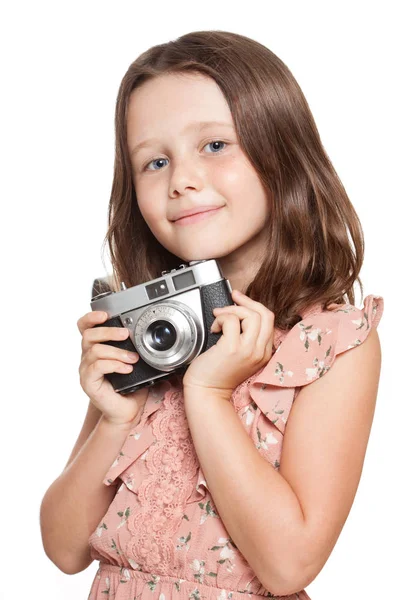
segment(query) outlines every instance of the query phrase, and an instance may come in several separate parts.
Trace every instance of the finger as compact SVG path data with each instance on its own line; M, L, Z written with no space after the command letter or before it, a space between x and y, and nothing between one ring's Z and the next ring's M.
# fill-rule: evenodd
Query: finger
M269 311L263 314L261 318L261 323L259 335L257 342L256 350L255 351L260 360L263 360L266 356L269 360L272 354L272 350L274 339L274 314Z
M228 314L234 314L243 320L241 321L242 335L241 340L244 345L254 347L257 341L260 332L261 322L261 315L253 310L250 310L244 307L234 306L229 306L216 309L212 312L217 316Z
M81 343L82 351L87 352L92 346L94 344L98 342L115 341L119 341L126 340L129 334L129 329L122 327L97 327L95 328L89 328L84 331Z
M97 324L102 323L106 321L108 317L107 313L103 311L91 311L87 313L77 321L77 325L79 330L82 335L86 328L92 327Z
M103 343L96 343L86 353L83 360L86 365L90 365L91 364L99 359L103 359L116 360L130 364L136 363L139 359L138 353L132 352Z
M246 307L233 305L229 305L231 306L219 307L213 309L213 314L216 316L222 314L228 313L235 314L239 316L243 319L249 317L252 311Z
M269 310L261 303L250 298L241 292L237 290L233 290L232 293L233 300L240 305L256 311L260 313L265 313Z
M133 370L133 366L122 363L120 361L108 360L98 360L88 366L83 370L85 379L88 379L88 382L90 385L100 380L103 376L103 375L115 372L116 373L128 373Z
M261 317L261 324L258 342L256 351L260 354L264 348L268 356L272 355L272 351L275 329L274 331L275 317L274 313L265 307L262 303L255 301L237 290L232 290L232 296L234 301L250 309L259 313Z
M240 337L241 333L240 326L240 320L237 315L227 314L225 313L217 317L213 323L213 331L221 330L223 334L217 343L220 344L225 345L228 351L232 353L237 352L240 345Z

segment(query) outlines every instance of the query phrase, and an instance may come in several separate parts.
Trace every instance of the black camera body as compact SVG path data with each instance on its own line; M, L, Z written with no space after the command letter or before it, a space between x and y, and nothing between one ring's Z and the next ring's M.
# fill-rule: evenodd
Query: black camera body
M154 385L157 381L170 378L175 374L184 373L193 359L217 343L221 333L211 333L210 328L214 320L213 308L233 305L230 282L224 278L216 260L191 261L188 265L182 264L176 269L162 272L161 277L127 289L123 282L120 291L114 293L104 281L108 278L94 280L91 303L91 310L106 311L110 319L94 327L123 327L129 330L128 339L121 341L109 341L104 343L138 353L140 358L133 366L133 371L127 374L111 373L105 375L112 385L115 391L125 395L141 388Z

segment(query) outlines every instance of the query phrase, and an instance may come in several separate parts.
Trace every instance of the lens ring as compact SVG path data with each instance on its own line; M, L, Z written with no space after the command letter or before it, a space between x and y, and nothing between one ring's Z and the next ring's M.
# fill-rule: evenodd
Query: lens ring
M169 372L192 360L200 348L203 335L198 318L190 306L171 300L148 306L142 313L136 323L134 333L134 343L143 362L156 369ZM175 327L177 338L172 347L167 350L156 350L152 345L152 336L148 333L152 322L167 321Z

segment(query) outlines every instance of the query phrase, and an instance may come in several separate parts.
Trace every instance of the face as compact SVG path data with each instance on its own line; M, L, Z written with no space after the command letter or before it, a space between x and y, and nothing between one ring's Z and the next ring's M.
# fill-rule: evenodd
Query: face
M152 233L165 248L185 261L215 258L223 260L223 268L232 264L241 271L247 262L255 259L264 248L267 222L269 214L267 196L256 172L239 145L229 107L215 80L200 74L168 74L147 81L131 94L127 115L128 143L132 164L135 191L139 208ZM180 218L183 212L203 211L197 217ZM197 124L213 121L222 123L202 126Z

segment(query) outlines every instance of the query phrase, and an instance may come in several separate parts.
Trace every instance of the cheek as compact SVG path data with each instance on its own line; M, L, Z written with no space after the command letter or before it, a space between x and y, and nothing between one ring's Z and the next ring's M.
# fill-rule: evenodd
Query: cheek
M249 218L249 221L253 223L254 220L264 221L268 213L268 204L266 194L257 174L252 167L244 166L239 168L229 170L222 175L221 184L221 190L228 201L230 208L233 212L238 211L241 220Z
M217 190L226 194L231 191L244 189L248 179L248 175L243 163L241 161L231 158L232 159L214 165L210 172L210 179L212 184Z
M154 189L152 189L145 185L135 182L135 189L138 207L142 215L148 224L149 224L159 218L163 210L163 206L161 200L161 195Z
M249 192L258 196L263 190L257 173L247 158L242 155L240 156L234 156L222 163L219 162L211 172L211 178L215 186L226 194L232 192L234 197L242 195L247 196Z

